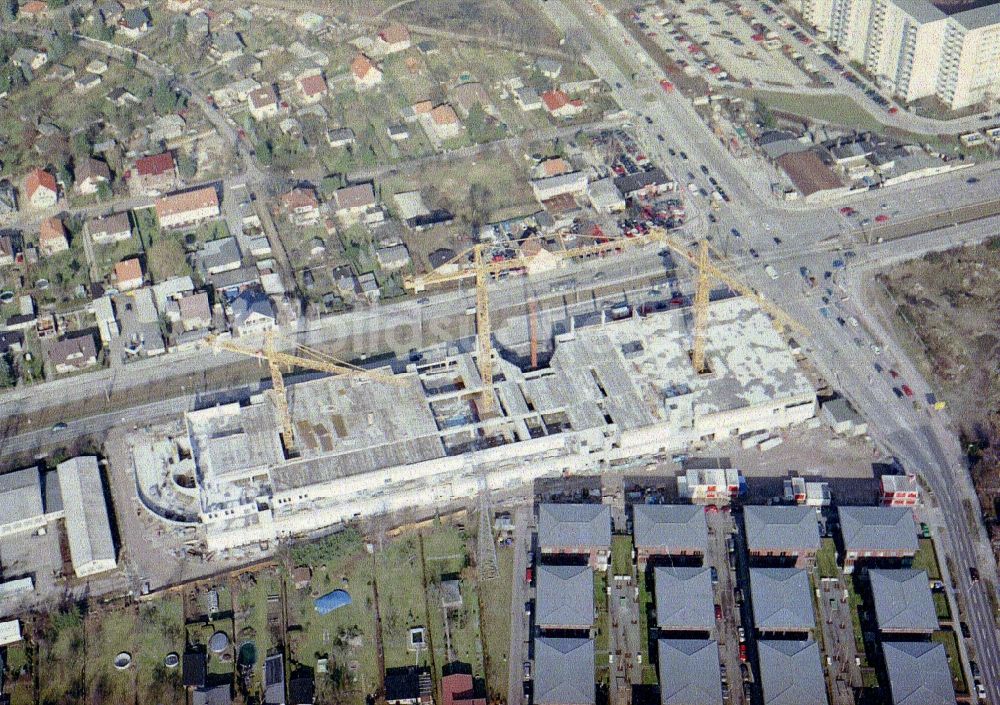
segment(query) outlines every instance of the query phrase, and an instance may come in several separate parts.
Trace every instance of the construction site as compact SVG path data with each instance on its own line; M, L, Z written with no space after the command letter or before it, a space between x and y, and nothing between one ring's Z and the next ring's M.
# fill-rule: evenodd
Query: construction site
M247 400L188 412L183 421L137 434L131 448L140 494L147 507L165 519L200 526L207 549L214 552L311 533L355 518L473 498L482 490L506 491L527 485L539 477L594 472L642 458L682 451L702 442L784 428L815 416L816 394L769 317L753 300L735 297L707 304L701 355L705 371L698 373L692 362L693 311L682 308L617 320L602 318L555 337L553 355L545 367L526 371L499 356L493 356L488 387L476 354L455 344L428 349L397 373L385 366L373 378L365 374L334 375L288 385L277 403L259 394Z

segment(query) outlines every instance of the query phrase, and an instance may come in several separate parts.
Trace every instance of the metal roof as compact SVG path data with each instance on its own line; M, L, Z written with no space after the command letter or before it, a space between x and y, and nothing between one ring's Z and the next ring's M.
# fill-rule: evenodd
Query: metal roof
M763 701L765 705L828 705L826 689L818 645L812 640L799 641L793 640L760 640L758 646Z
M587 566L551 566L539 565L537 576L536 607L536 623L543 627L590 627L594 621L594 583L592 570Z
M97 561L115 561L116 556L100 471L96 456L79 456L59 464L57 469L60 487L65 504L65 522L73 567L79 572L80 568Z
M883 653L889 680L893 705L953 705L956 701L946 651L944 645L936 642L883 642Z
M918 547L917 533L911 510L904 507L872 506L861 506L857 507L840 507L838 510L844 547L848 551L911 551L915 553Z
M611 531L610 507L600 504L540 504L539 508L538 539L541 548L594 547L610 549Z
M595 705L596 698L594 641L590 639L574 638L543 638L535 639L535 677L533 702L539 705Z
M659 627L667 629L699 629L710 630L714 624L714 612L713 593L709 567L656 567L654 571L654 577L657 623Z
M775 631L791 631L808 630L815 627L815 617L808 576L805 570L792 568L753 568L749 571L751 588L754 623L758 630Z
M658 644L661 705L721 705L722 701L721 680L710 675L719 672L719 655L717 642L713 640L685 639L659 639Z
M818 551L821 544L815 508L803 506L747 506L744 511L744 517L748 546L751 551L799 551L803 550Z
M0 475L0 500L4 509L0 524L9 524L38 517L44 514L39 469L35 467L30 467Z
M898 630L902 631L929 632L936 630L939 626L926 572L922 570L906 569L892 570L870 569L868 573L878 625L883 630Z
M706 520L702 507L691 505L635 505L634 510L634 535L636 547L661 549L668 553L687 551L696 551L706 554L708 541Z

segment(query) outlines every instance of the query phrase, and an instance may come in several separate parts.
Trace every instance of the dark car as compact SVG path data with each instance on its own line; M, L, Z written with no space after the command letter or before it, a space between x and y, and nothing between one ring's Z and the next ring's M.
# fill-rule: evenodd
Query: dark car
M963 621L960 624L961 633L964 638L971 638L971 632L967 623Z
M731 228L731 232L732 236L737 238L741 237L741 233L735 228Z
M702 164L701 166L700 164L700 170L701 170L703 174L708 175L709 171L706 165Z
M969 570L970 575L970 579L974 582L978 582L980 579L980 575L977 567L970 567Z
M680 158L681 156L682 160L688 160L688 155L683 151L680 152Z
M749 254L754 258L758 258L759 254L754 248L750 248L749 250Z

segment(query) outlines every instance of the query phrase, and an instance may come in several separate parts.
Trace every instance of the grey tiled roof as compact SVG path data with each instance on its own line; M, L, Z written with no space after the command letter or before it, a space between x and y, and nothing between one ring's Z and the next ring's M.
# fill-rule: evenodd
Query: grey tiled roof
M541 548L594 547L610 549L611 537L610 509L607 505L597 504L540 504L539 509L538 537Z
M723 702L720 679L712 675L719 673L719 655L717 643L713 640L683 639L659 639L658 644L661 705L719 705Z
M812 507L784 506L747 506L744 511L744 517L748 546L751 551L788 551L805 550L818 551L820 544L820 538L816 513Z
M932 642L883 642L883 652L889 680L893 705L952 705L956 702L945 648L943 644Z
M535 638L535 661L534 702L540 705L594 705L596 698L594 641L589 639L571 638Z
M905 569L895 570L879 570L873 569L868 571L878 625L882 630L935 631L939 626L926 572L922 570Z
M918 546L917 533L911 510L904 507L871 506L840 507L838 511L845 551L875 551L882 550L891 551L902 550L916 552Z
M761 680L765 705L828 705L825 683L818 646L815 641L760 640L758 644Z
M688 505L635 505L634 510L634 534L636 547L661 549L668 553L685 551L700 551L703 555L707 550L707 527L704 512L700 506Z
M594 586L593 571L587 566L548 566L542 565L538 567L536 601L536 623L540 626L565 627L590 626L594 620Z
M750 579L754 622L757 629L772 631L795 631L812 629L815 625L814 611L808 576L805 570L791 568L755 568L750 570Z
M657 622L658 626L662 628L710 630L714 624L714 608L710 569L706 567L657 567L654 571L654 580Z

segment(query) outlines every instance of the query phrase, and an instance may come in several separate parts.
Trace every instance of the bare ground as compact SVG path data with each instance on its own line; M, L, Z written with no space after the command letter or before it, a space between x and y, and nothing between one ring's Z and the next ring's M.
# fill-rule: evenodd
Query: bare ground
M914 360L948 406L950 415L969 445L974 479L995 546L998 535L996 502L1000 489L1000 308L997 304L997 293L1000 289L1000 237L981 245L928 255L877 277L884 295L889 295L888 310L895 310L893 322Z

